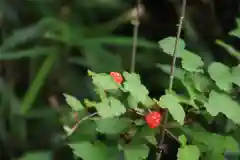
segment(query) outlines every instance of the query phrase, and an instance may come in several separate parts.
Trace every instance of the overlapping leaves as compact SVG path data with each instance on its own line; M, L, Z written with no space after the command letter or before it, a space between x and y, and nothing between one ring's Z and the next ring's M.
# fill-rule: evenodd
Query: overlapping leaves
M235 123L240 124L240 120L239 116L240 110L240 106L237 102L233 100L227 95L223 93L220 93L213 91L212 90L209 96L209 99L207 103L205 103L206 110L213 116L215 116L220 113L222 113L235 122Z

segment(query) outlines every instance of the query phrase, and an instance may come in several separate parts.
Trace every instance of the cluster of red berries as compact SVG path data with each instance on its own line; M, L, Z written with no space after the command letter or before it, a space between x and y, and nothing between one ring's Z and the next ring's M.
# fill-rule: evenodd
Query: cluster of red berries
M148 113L145 117L146 122L150 128L155 128L159 126L161 121L161 113L159 112L153 111L155 112L152 112ZM122 84L123 80L124 80L121 74L117 72L112 72L111 71L110 76L112 76L115 82L119 84Z

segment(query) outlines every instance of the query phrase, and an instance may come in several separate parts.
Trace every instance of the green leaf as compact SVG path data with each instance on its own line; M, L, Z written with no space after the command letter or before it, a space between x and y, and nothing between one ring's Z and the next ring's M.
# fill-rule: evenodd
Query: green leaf
M204 156L204 160L226 160L224 154L220 153L216 153L211 151L209 152L207 152L205 158Z
M237 28L234 30L230 32L230 35L236 36L236 37L240 38L240 19L237 19Z
M208 71L210 76L215 82L217 86L221 89L225 91L230 91L232 88L232 75L230 71L230 68L223 64L218 62L213 62L213 64L212 62L208 68Z
M37 160L52 160L52 153L50 152L30 152L25 154L18 160L34 160L32 159Z
M207 77L201 74L197 74L199 73L195 74L192 74L191 76L193 83L194 87L200 92L204 92L209 90L209 86L211 85L211 79L210 79Z
M160 98L159 102L158 102L160 107L165 108L167 108L172 116L174 120L178 121L182 126L184 124L185 114L185 113L182 106L181 107L180 101L177 97L171 94L166 94L164 95Z
M183 69L176 67L174 71L174 76L175 78L180 80L184 79L184 77L185 71ZM157 67L161 69L164 73L170 74L171 70L171 66L170 65L158 64L157 63Z
M233 67L231 71L232 71L232 79L233 83L234 83L240 87L240 64L237 66Z
M95 141L97 138L98 131L97 133L96 129L96 125L95 121L89 120L84 120L86 121L82 121L74 132L72 133L72 129L70 129L70 133L68 132L67 132L69 136L71 133L71 136L69 137L69 141L73 142L82 141L80 140L89 141Z
M84 160L108 160L110 155L110 152L109 154L108 149L104 144L100 143L90 144L92 143L85 141L81 141L83 142L80 142L68 145L73 149L73 153L77 156L83 159Z
M133 109L136 108L138 108L138 101L131 95L129 95L128 98L127 97L129 107Z
M105 100L101 102L96 105L96 108L100 115L101 116L105 118L108 118L122 115L123 114L126 112L126 109L124 105L118 100L112 97L109 97L111 98Z
M148 157L149 149L146 145L142 144L131 144L127 145L125 148L124 146L124 150L125 160L137 160L146 159Z
M135 137L137 137L142 138L146 140L150 143L154 145L157 145L158 141L157 143L156 135L158 130L156 129L149 128L149 127L145 125L145 126L141 128L139 132L136 133Z
M155 102L151 97L147 96L147 99L146 97L145 101L142 102L144 106L149 107L153 106L155 103Z
M124 90L130 92L130 93L134 99L138 102L140 102L144 103L148 97L149 92L148 92L147 88L143 85L141 84L140 77L139 75L135 73L130 73L132 74L125 72L124 71L123 75L125 79L124 86Z
M164 39L160 41L159 42L160 48L162 48L164 52L170 55L174 54L173 53L173 51L175 44L176 37L169 37ZM175 56L180 57L181 57L182 52L185 52L185 43L181 38L178 43L177 50L178 53L180 53Z
M186 50L184 51L186 52L181 53L181 57L182 59L181 61L183 69L187 70L185 71L194 72L203 72L203 69L200 68L203 67L204 63L201 57Z
M181 143L181 145L185 146L187 143L187 137L186 139L185 135L180 135L182 136L178 136L180 137L178 138Z
M180 148L179 147L177 156L178 160L199 160L200 156L200 152L197 146L193 145L188 145L186 146L182 147L184 148Z
M1 55L0 59L3 60L10 60L24 58L35 58L37 57L46 55L56 53L57 49L54 47L42 47L38 46L36 47L30 48L30 49L14 51L9 52L5 52L1 53Z
M235 122L235 123L240 124L240 120L239 116L240 110L240 106L237 102L233 100L226 94L222 93L218 93L214 91L211 91L208 102L204 104L204 105L206 109L209 113L210 115L215 116L219 113L222 113Z
M96 121L97 128L96 128L98 132L108 134L118 134L126 131L130 126L132 122L128 119L124 118L120 118L116 117L117 118L108 118L97 120Z
M111 76L107 74L102 73L100 74L93 74L92 76L94 85L99 88L101 89L108 90L115 90L119 88L120 86L121 85L117 84Z
M68 105L75 111L80 111L84 109L84 107L79 100L78 101L75 97L65 94L64 95L65 99Z
M187 128L183 129L183 130L186 134L192 138L194 144L201 144L206 146L208 150L219 154L221 153L228 152L232 152L236 153L239 152L238 144L236 140L233 137L229 136L224 136L213 133L211 133L204 131L200 131L194 130Z

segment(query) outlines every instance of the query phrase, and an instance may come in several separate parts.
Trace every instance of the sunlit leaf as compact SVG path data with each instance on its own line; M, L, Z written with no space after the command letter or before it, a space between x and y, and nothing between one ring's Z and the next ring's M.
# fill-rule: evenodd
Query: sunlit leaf
M218 62L213 62L213 64L212 62L208 68L208 72L210 76L215 82L217 86L221 89L225 91L230 91L232 88L232 75L230 71L230 68L223 64Z
M110 152L109 154L108 149L104 144L100 143L90 144L92 143L85 141L81 141L83 142L80 142L68 145L73 149L73 152L76 156L81 158L85 160L108 160L110 156Z
M182 125L184 124L185 114L185 110L184 112L182 105L181 107L180 100L178 98L171 94L166 94L164 95L163 95L160 99L158 103L160 107L165 108L167 108L174 119L180 123Z
M94 85L99 88L101 89L108 90L115 90L119 88L119 84L116 83L112 77L113 76L111 76L107 74L102 73L100 74L93 74L92 76Z
M120 118L117 117L113 118L109 118L101 119L96 121L97 128L96 128L98 132L108 134L118 134L123 132L130 127L131 123L131 121L130 120L125 118Z
M175 42L176 38L174 37L169 37L164 39L160 41L159 42L160 48L162 48L164 52L170 55L174 54L173 53L173 50L175 46ZM181 38L178 43L177 49L177 53L176 55L177 57L181 57L181 53L185 52L185 43Z
M124 150L125 160L135 160L146 159L148 155L149 151L149 149L146 145L142 144L131 144L127 145L125 148L124 146Z
M112 97L109 97L111 98L105 100L101 102L96 105L96 108L99 113L99 115L105 118L109 118L122 115L123 114L126 112L126 109L124 105L118 100Z
M178 149L178 153L177 156L178 160L199 160L200 154L200 152L197 146L192 145L189 145L185 146L181 148Z
M137 102L141 102L144 103L148 97L148 93L149 93L146 87L143 85L141 83L139 75L135 73L130 73L132 74L125 72L124 71L123 75L125 79L124 83L124 87L125 91L128 91Z
M233 100L226 94L222 93L218 93L214 91L211 91L208 102L203 106L205 106L207 111L213 116L215 116L219 113L222 113L235 122L235 123L240 124L240 119L239 115L240 111L240 106L237 102Z
M200 68L203 67L204 63L200 56L197 55L186 50L185 51L181 53L181 57L182 59L181 61L183 69L187 70L185 71L194 72L202 72L204 71Z
M186 139L185 135L180 135L182 136L178 136L180 137L178 138L181 143L181 145L185 146L187 143L187 137Z
M191 76L193 83L194 87L200 92L203 92L208 91L211 84L211 79L201 74L197 74L199 73L195 74L192 74Z
M64 94L67 104L75 111L80 111L84 109L84 107L80 101L74 97L66 94Z

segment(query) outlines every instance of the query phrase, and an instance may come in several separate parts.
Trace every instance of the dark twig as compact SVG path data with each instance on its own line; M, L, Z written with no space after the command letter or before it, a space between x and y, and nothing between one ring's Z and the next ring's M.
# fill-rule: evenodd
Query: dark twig
M138 34L140 22L139 18L140 16L140 10L141 0L137 0L137 6L136 4L137 8L136 7L137 15L135 18L135 19L132 20L132 24L134 25L133 32L133 42L132 47L131 62L131 67L130 71L133 72L135 71L136 56L137 48L138 38Z
M173 87L174 75L175 66L177 55L176 57L177 52L177 48L178 44L181 34L182 27L185 14L186 4L186 0L183 0L182 6L181 9L181 13L179 21L178 31L177 32L177 36L175 41L175 45L174 46L172 55L173 57L171 67L170 77L169 86L169 92L171 92ZM159 146L162 146L164 142L164 140L166 129L165 127L162 127L162 131L161 138ZM168 120L168 110L166 110L165 113L163 124L163 126L166 126L166 124ZM162 152L161 152L157 155L157 159L155 160L160 160L161 158Z
M76 122L75 124L71 129L68 134L68 136L72 135L74 132L82 122L98 114L96 111L95 113L93 113L89 115L84 117Z

